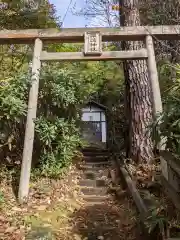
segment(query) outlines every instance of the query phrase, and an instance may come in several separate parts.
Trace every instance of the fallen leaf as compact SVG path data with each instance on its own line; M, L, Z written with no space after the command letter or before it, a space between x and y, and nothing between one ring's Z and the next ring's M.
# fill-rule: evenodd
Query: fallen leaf
M5 217L1 216L0 217L0 222L6 222L7 221Z
M98 240L104 240L104 237L102 236L98 236Z
M42 205L38 206L35 206L33 207L40 211L44 211L47 207L48 206Z
M12 207L12 210L15 211L22 211L22 209L15 206L16 207Z
M74 239L75 240L81 240L81 237L79 235L75 234L73 235Z
M16 227L8 227L5 231L5 233L11 233L15 231L16 229Z

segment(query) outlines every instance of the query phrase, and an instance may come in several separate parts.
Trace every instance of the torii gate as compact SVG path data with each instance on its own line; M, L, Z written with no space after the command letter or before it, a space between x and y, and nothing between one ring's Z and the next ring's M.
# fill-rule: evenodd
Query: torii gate
M28 196L33 147L34 137L34 121L36 118L40 70L42 61L78 61L123 60L146 59L147 63L152 90L153 110L154 115L162 111L162 105L156 63L153 42L153 37L159 40L166 40L171 39L175 40L180 39L180 25L176 25L174 26L141 26L113 28L93 28L63 29L59 30L55 29L40 29L18 30L6 30L0 31L0 44L13 44L11 43L23 44L34 43L34 49L32 65L32 71L31 86L29 94L28 110L27 115L23 154L19 191L19 201L21 202L25 201ZM102 42L113 41L145 41L146 48L130 51L116 51L102 52L101 47ZM43 51L43 43L58 43L56 42L71 43L85 42L84 53L78 52L72 52L52 53Z

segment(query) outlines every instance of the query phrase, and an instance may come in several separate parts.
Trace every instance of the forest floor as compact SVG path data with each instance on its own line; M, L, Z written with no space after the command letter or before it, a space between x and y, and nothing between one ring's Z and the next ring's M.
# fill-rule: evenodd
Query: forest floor
M165 224L167 233L167 234L171 236L167 238L174 238L180 239L180 211L176 208L171 199L167 194L167 190L163 184L161 179L162 175L161 174L161 170L160 159L158 159L151 165L145 163L137 165L131 161L127 161L126 167L138 190L141 193L145 191L149 200L153 202L153 206L149 209L152 215L151 214L149 229L153 230L154 227L158 225L161 226ZM146 197L146 195L142 196L142 193L141 196L144 200Z
M85 204L82 200L79 191L78 182L81 177L81 171L73 164L69 169L68 174L63 178L59 180L39 179L31 183L28 203L20 206L17 202L14 192L14 188L12 182L6 179L0 183L1 194L0 197L0 240L16 240L31 239L36 240L40 239L75 240L93 240L97 239L101 240L105 239L114 240L118 239L127 240L139 239L137 236L137 213L132 201L125 192L118 200L113 194L109 201L103 203L98 209L93 205L90 206ZM100 227L98 220L103 214L104 216L104 226L108 227L114 237L109 238L105 238L101 235L96 238L91 239L84 234L83 230L87 228L91 231L91 226L92 224ZM96 215L96 221L94 218Z

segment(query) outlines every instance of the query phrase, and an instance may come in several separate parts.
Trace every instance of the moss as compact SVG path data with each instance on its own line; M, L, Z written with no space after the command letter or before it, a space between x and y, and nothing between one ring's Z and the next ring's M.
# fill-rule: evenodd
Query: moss
M53 239L53 233L55 233L66 224L69 220L72 213L72 209L64 204L65 205L55 205L57 206L50 210L40 211L34 215L26 216L25 219L25 224L31 227L31 231L29 231L29 232L26 239L45 239L50 240L48 239ZM44 238L38 238L38 236L44 236Z

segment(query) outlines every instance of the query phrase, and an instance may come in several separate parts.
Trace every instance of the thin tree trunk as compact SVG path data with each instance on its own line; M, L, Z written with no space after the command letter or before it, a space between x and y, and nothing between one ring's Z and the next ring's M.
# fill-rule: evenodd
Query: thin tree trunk
M151 88L148 76L147 65L145 60L135 60L131 61L129 60L124 63L125 78L126 90L127 102L126 107L128 108L126 112L127 119L129 119L128 123L129 125L128 144L129 142L128 152L128 156L137 162L141 162L144 161L149 163L153 156L153 146L152 141L150 135L147 130L148 126L152 119L152 107L151 92ZM120 22L121 26L136 26L140 25L140 19L138 7L138 0L119 0L120 10ZM143 47L143 43L138 41L134 42L128 41L122 43L122 50L135 50L139 49Z

